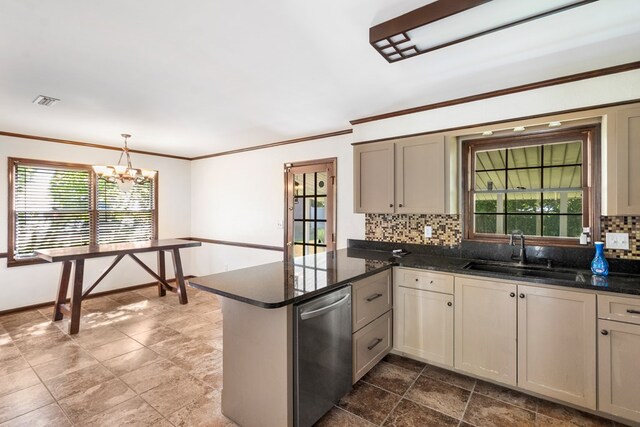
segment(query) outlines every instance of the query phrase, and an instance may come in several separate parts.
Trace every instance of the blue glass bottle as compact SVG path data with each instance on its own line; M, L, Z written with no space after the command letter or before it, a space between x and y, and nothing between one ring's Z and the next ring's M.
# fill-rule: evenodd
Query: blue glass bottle
M591 263L591 270L594 275L607 276L609 271L609 267L604 255L604 242L598 241L600 242L594 242L596 251L595 256Z

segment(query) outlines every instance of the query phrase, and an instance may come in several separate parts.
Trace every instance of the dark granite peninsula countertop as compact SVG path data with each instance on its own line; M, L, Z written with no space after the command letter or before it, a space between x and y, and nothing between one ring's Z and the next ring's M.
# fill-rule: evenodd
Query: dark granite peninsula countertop
M273 309L304 301L345 285L354 280L365 277L391 267L393 263L388 261L389 253L386 260L380 259L379 251L343 250L301 257L289 262L275 262L227 272L189 279L190 286L206 291L261 307ZM374 258L368 258L366 254L371 254Z
M573 271L562 278L534 277L488 271L472 270L466 268L470 262L502 261L506 267L515 263L491 258L468 249L430 248L419 245L380 244L373 242L350 241L350 248L327 253L296 258L293 262L277 262L190 279L189 283L193 287L264 308L277 308L304 301L342 286L350 282L376 273L393 266L423 269L454 274L526 282L536 284L557 286L640 296L640 262L635 261L618 267L626 273L610 273L608 277L593 276L589 269L579 268L589 254L552 255L559 268L551 268L547 271ZM393 257L390 248L407 248L411 253L402 257ZM494 247L493 256L506 248Z

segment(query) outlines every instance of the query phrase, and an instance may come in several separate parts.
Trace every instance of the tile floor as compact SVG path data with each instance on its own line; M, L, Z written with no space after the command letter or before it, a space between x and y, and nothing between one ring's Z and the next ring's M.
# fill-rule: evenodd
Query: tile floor
M66 333L69 321L50 322L52 307L0 316L0 427L13 426L235 426L220 413L220 392L222 385L222 318L219 301L214 295L189 288L189 305L180 306L174 294L158 299L155 287L89 299L84 302L80 334L70 337ZM410 360L390 355L361 380L347 396L319 422L317 426L521 426L613 426L611 422L489 384Z

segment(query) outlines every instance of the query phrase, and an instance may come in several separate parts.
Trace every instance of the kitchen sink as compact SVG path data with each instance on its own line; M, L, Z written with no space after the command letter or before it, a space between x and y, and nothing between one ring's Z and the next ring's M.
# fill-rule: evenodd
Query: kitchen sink
M557 279L585 282L586 280L582 271L567 269L558 269L543 267L524 265L502 263L480 262L470 262L462 268L466 270L481 271L509 275L509 276Z

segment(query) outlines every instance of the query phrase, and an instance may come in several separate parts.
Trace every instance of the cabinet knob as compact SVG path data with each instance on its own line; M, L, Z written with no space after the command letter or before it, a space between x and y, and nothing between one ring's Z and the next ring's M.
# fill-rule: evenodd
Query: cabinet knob
M607 335L610 333L606 330L604 328L602 331L601 329L601 334L606 336Z
M403 207L403 204L401 203L400 202L399 207Z
M524 297L525 299L525 294L524 293L520 293L519 297L523 299Z
M432 279L429 283L429 284L433 284L433 280Z
M510 295L510 297L514 297L517 295L513 292L511 292Z
M393 207L393 204L389 204L389 207Z
M419 282L419 278L416 278L415 281L418 282Z
M447 302L447 306L451 307L453 304L452 302Z

